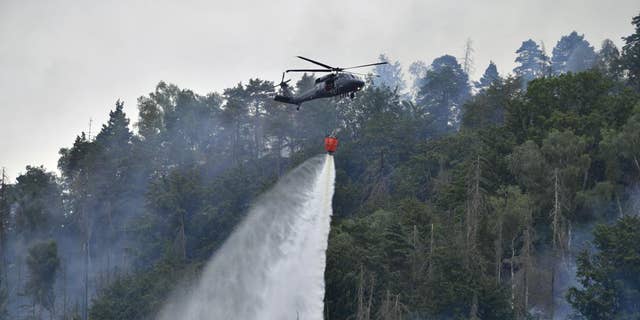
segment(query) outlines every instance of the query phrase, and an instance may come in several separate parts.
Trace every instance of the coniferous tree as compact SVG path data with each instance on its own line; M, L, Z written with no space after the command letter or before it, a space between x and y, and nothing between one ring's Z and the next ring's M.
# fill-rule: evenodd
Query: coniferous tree
M602 43L601 48L598 52L595 67L597 69L603 73L611 77L616 79L621 76L620 53L618 49L614 43L609 39L605 39Z
M526 87L529 81L544 75L543 63L544 59L544 54L536 42L530 39L523 42L520 48L516 52L517 56L515 60L517 65L513 70L517 78L521 79L522 86Z
M543 41L540 41L540 47L542 54L540 61L540 67L542 72L542 76L544 77L548 77L552 76L552 66L551 57L548 55L546 47Z
M634 86L636 90L640 90L640 14L631 19L635 29L635 33L623 38L625 42L622 52L622 64L624 68L628 73L629 82Z
M553 74L559 74L569 72L580 72L592 68L596 60L596 55L592 46L584 39L584 35L579 35L575 30L571 33L561 38L553 49L553 55L551 60Z
M459 124L459 117L461 105L470 97L470 87L468 83L468 75L463 71L461 66L455 57L449 55L445 55L435 59L432 63L423 80L423 85L419 93L418 101L430 115L434 124L434 131L438 134L442 134L457 128Z
M478 90L482 91L487 89L490 85L497 81L500 81L501 79L496 66L494 62L492 61L491 60L483 75L478 82L476 82L475 86Z
M639 217L626 216L619 220L613 226L598 225L594 232L594 242L597 252L590 254L586 251L582 252L577 261L577 279L581 286L570 288L567 297L572 306L586 319L637 319L640 315L640 306L638 302L640 298L640 285L638 281L640 277L640 268L637 262L640 258L640 252L637 248L638 241L640 241L640 221Z

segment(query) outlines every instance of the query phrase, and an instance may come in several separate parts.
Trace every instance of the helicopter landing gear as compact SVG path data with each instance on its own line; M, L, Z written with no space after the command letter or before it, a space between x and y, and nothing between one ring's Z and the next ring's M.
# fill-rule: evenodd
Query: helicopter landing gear
M355 98L355 93L353 92L352 91L349 95L350 98L353 99Z

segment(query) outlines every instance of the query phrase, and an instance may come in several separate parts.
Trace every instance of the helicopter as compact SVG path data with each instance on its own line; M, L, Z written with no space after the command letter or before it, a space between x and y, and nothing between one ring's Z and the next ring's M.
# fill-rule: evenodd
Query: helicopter
M298 111L303 102L309 101L315 99L349 95L351 98L355 98L355 93L363 88L366 83L357 75L364 75L346 70L377 65L389 64L386 62L381 62L355 66L345 68L335 67L307 58L300 56L296 57L323 67L325 69L290 69L283 72L281 82L275 87L280 86L283 94L276 95L274 99L276 101L296 105ZM291 72L326 72L330 73L316 79L314 87L298 95L291 95L288 84L289 80L284 80L285 74Z

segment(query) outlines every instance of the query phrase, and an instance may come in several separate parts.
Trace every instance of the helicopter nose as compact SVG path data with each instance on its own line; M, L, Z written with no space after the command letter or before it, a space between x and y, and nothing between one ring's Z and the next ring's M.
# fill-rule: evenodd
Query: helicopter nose
M356 82L355 84L357 89L359 90L360 89L365 86L363 85L365 84L364 81L360 80L356 80L355 82Z

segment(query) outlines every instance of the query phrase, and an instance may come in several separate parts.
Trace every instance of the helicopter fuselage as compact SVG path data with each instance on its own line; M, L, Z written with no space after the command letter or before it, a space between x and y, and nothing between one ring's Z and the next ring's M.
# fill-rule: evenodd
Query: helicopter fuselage
M290 96L286 95L277 95L275 98L276 101L298 105L298 106L304 102L321 98L325 98L349 94L361 90L365 83L357 76L347 73L331 73L316 79L314 86L298 95L294 95Z

